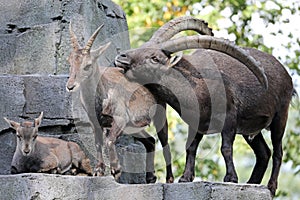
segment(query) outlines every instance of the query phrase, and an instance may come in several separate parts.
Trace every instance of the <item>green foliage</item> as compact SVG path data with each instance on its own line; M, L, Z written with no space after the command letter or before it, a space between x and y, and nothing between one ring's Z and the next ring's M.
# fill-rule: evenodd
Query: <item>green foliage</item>
M202 180L213 181L219 180L220 181L222 180L224 173L221 168L222 168L219 161L222 157L219 151L220 147L220 135L216 134L216 135L207 136L203 138L199 146L196 161L196 177L201 177ZM173 172L175 177L178 178L181 176L184 170L185 162L185 144L187 140L187 126L181 119L178 115L171 107L167 107L168 122L169 130L169 144L172 152L172 158ZM165 164L162 151L161 145L158 141L155 158L155 165L156 173L159 179L159 181L164 182L166 173L165 170ZM155 130L153 126L151 126L146 130L155 135Z
M287 144L284 147L284 152L286 152L284 159L284 162L292 161L292 164L293 168L300 166L300 157L294 155L300 155L299 139L299 132L291 131L289 133L289 137L286 138L285 144ZM299 174L300 172L300 171L299 167L295 173L295 174Z
M155 30L162 25L175 17L183 16L190 12L193 8L193 4L197 2L196 0L191 1L173 0L155 0L151 1L145 0L115 0L116 3L121 6L127 15L127 19L130 32L131 43L132 47L138 47L150 38Z
M289 116L288 127L287 125L286 135L283 140L284 162L288 163L288 162L292 163L293 170L294 168L295 170L295 174L300 174L300 156L299 158L300 152L300 138L299 140L300 133L299 126L300 128L299 111L300 108L299 103L299 101L297 105L293 105L290 109Z

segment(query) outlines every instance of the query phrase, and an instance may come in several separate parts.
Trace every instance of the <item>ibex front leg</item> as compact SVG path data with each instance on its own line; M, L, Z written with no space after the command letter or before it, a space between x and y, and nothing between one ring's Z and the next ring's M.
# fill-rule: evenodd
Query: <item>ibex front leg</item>
M184 172L180 179L179 178L179 182L191 182L194 180L195 174L195 160L198 146L203 137L203 134L199 133L196 131L195 131L189 127L188 134L188 139L186 145L186 160Z
M92 127L94 131L95 144L96 148L97 156L97 161L98 161L94 170L93 176L104 176L105 168L105 164L103 158L102 152L103 140L103 130L99 127L100 128L95 128L94 125Z
M121 135L122 131L125 127L126 124L124 122L116 123L116 121L112 121L112 126L109 132L109 135L107 136L106 143L109 150L110 163L111 173L114 177L117 181L118 180L121 174L121 166L120 166L118 157L115 145L116 141L117 138Z
M163 155L165 160L166 166L166 183L173 183L174 181L174 177L172 171L172 163L170 147L168 141L168 123L166 117L166 104L161 102L159 102L159 106L160 105L156 111L155 115L153 119L154 125L156 129L158 137L160 141L163 148Z

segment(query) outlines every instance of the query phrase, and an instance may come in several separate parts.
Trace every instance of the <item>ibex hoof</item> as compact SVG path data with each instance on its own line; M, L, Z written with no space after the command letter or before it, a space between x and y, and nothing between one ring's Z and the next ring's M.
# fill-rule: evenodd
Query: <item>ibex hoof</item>
M93 176L104 176L104 172L105 170L99 167L98 167L94 169Z
M147 172L146 175L146 182L149 183L155 183L157 179L157 178L154 174L154 172Z
M77 175L78 173L76 168L72 168L74 169L71 169L70 173L71 171L71 175Z
M104 172L101 172L97 171L93 173L93 176L104 176Z
M226 175L224 178L224 182L227 182L238 183L238 179L237 176L231 175Z
M121 168L116 168L112 167L111 170L111 174L114 176L115 180L119 180L119 179L121 175Z
M274 197L276 192L277 187L277 183L271 182L269 182L268 185L268 189L270 190L272 197Z
M166 179L166 183L174 183L174 177L171 177Z
M193 182L194 178L194 176L192 176L194 175L190 176L187 177L183 175L179 180L179 182Z

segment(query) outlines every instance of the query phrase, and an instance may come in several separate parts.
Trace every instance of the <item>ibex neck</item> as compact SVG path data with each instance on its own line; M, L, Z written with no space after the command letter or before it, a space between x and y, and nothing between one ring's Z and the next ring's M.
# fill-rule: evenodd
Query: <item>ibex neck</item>
M94 66L93 65L94 69L93 74L87 78L81 83L80 90L80 100L84 108L90 112L93 108L95 103L95 98L97 90L97 85L99 81L100 77L100 73L98 67L98 65Z

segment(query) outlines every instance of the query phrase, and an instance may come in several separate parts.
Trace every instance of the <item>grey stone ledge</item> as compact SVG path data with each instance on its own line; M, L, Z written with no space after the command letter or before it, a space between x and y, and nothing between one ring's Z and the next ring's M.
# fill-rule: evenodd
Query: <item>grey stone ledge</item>
M130 185L126 184L117 184L111 176L99 177L73 176L68 176L45 174L19 174L17 175L10 175L0 176L0 182L1 186L0 193L0 199L44 199L42 200L63 199L65 200L72 199L107 199L137 199L148 200L153 199L157 200L161 199L168 200L183 200L197 199L214 200L239 200L252 199L256 200L260 199L265 200L272 199L269 191L265 186L259 185L224 183L202 182L164 184L160 183L152 184L134 184Z

